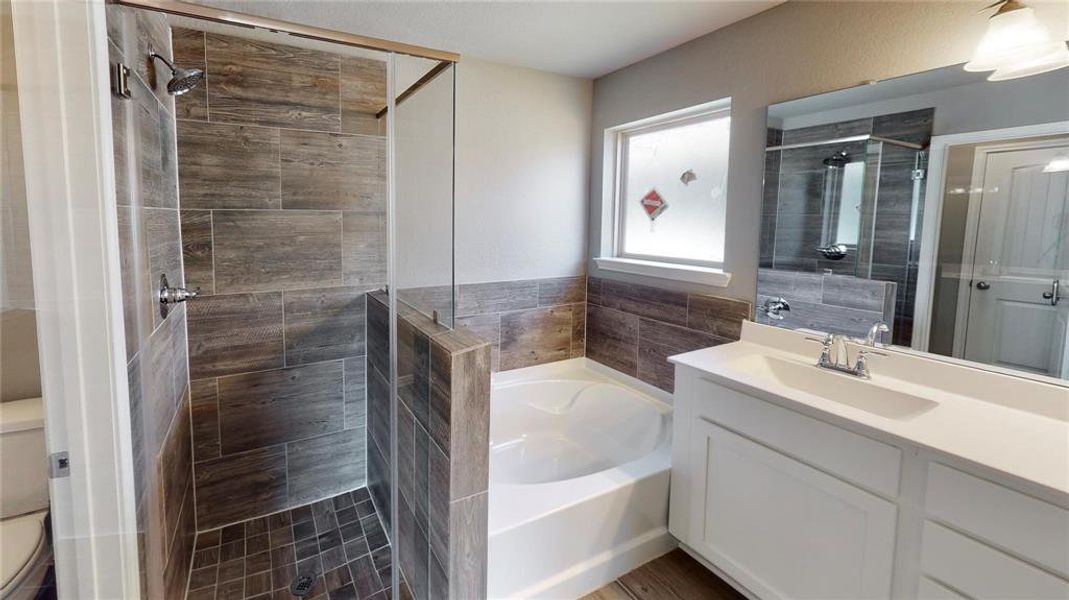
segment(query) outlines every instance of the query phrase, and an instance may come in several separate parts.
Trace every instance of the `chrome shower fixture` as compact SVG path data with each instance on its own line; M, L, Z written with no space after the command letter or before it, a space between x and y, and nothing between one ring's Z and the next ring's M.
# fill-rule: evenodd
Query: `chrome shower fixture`
M845 151L840 151L835 153L831 156L823 160L824 165L829 168L841 169L849 162L848 155Z
M172 77L167 84L167 91L172 95L176 96L184 94L198 85L205 75L204 71L199 69L188 69L177 67L165 58L157 53L153 52L149 55L151 59L157 59L161 61L168 67L171 72Z

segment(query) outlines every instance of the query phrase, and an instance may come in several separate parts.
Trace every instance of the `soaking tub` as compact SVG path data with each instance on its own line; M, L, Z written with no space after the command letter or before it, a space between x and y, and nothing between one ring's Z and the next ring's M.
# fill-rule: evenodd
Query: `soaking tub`
M494 375L491 399L489 515L489 597L494 598L576 598L603 585L635 567L670 550L675 544L667 531L670 460L670 397L662 391L583 358L578 358Z

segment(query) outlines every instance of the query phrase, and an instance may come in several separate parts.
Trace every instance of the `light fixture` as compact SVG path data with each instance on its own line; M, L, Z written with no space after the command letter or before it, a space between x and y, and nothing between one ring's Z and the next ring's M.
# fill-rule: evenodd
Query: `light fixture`
M1056 173L1069 171L1069 154L1058 154L1045 165L1042 170L1043 173Z
M972 58L963 68L967 71L993 71L988 80L999 81L1035 75L1069 66L1069 50L1064 41L1053 39L1047 29L1036 17L1032 8L1017 0L1000 0L986 8L997 8L995 14L990 17L987 29Z

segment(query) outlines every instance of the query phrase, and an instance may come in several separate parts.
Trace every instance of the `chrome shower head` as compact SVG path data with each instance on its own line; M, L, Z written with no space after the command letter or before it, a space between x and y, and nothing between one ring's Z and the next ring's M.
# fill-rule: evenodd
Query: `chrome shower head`
M823 160L823 164L828 168L839 169L844 167L849 162L848 155L845 151L840 151L835 153L831 156Z
M189 91L199 84L205 75L204 71L199 69L189 69L177 67L161 55L154 52L150 54L150 59L159 59L170 69L172 77L167 84L167 92L175 96L181 95Z

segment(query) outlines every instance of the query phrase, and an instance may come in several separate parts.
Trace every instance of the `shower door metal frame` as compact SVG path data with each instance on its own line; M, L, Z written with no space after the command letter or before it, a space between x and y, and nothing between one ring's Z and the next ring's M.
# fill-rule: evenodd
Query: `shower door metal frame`
M457 53L318 27L210 7L178 0L109 0L110 3L209 21L288 34L292 36L362 48L413 56L454 63L459 61L460 57Z

